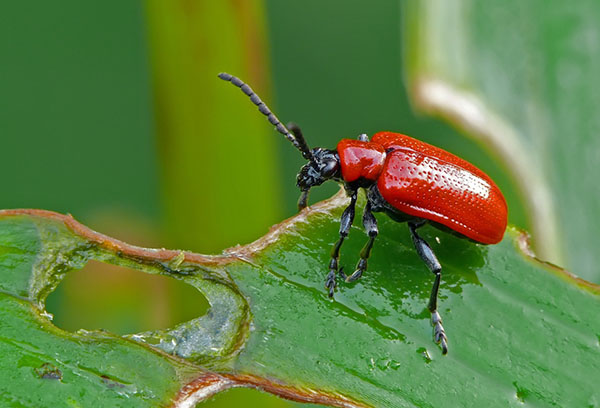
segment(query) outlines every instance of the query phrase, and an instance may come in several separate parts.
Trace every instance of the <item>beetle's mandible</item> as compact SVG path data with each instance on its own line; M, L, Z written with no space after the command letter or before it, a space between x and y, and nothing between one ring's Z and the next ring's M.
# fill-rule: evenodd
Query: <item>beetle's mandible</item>
M427 223L478 243L493 244L500 242L507 226L507 205L502 193L496 185L486 174L470 163L444 150L399 133L385 132L376 133L371 140L364 134L358 135L358 140L342 139L335 150L319 148L309 148L299 127L294 124L283 125L251 88L238 78L226 73L219 73L219 78L230 82L241 89L276 128L282 134L297 148L308 162L301 169L297 177L297 186L302 190L298 205L300 210L306 207L309 190L328 180L333 180L342 183L350 199L350 203L342 214L338 240L332 250L325 285L331 298L337 285L335 276L340 275L347 283L356 280L365 272L373 244L378 234L377 221L373 212L383 212L397 222L407 222L412 239L418 254L435 277L428 306L434 331L434 340L441 346L443 355L447 353L448 343L442 321L436 307L441 276L441 265L428 243L417 233L418 229ZM340 250L354 220L357 192L361 187L366 191L367 201L362 221L369 238L360 253L360 258L354 272L347 277L338 266Z

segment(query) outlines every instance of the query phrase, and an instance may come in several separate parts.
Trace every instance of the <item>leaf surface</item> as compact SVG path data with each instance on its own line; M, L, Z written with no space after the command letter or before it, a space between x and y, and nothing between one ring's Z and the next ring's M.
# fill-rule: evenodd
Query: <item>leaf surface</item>
M51 402L71 400L85 406L87 401L102 399L110 405L147 406L192 404L230 386L254 386L296 400L339 406L518 406L523 405L594 406L600 401L595 383L600 363L599 288L524 254L526 236L510 228L502 242L494 246L481 246L425 226L422 231L444 266L439 308L449 339L450 352L445 357L433 342L427 303L433 278L415 253L407 228L378 214L380 231L366 275L353 285L341 282L333 301L328 299L323 284L330 248L337 238L338 220L347 202L340 194L275 227L269 234L250 245L230 249L221 256L204 256L186 252L137 248L93 232L70 218L40 211L7 211L0 213L1 339L2 354L0 392L7 401L16 401L25 406L53 406ZM68 333L54 327L43 309L45 297L67 272L81 268L89 258L182 279L204 293L212 307L206 315L168 330L119 337L105 332ZM355 225L342 250L341 264L350 271L367 236Z

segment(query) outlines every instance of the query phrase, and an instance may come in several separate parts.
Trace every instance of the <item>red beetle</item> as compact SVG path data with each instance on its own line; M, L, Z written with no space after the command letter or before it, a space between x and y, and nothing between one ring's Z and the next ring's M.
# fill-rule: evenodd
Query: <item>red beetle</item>
M370 142L364 133L356 139L342 139L335 150L319 148L309 148L298 126L291 124L286 128L253 91L250 87L238 78L223 72L218 77L230 82L242 90L268 119L302 154L309 162L302 167L297 177L297 184L302 192L298 204L300 210L306 207L309 189L331 179L343 183L351 202L342 214L338 241L333 247L326 284L330 298L335 293L337 273L348 282L358 279L367 268L367 262L378 230L374 212L384 212L394 220L407 223L417 252L435 278L428 306L431 313L435 342L441 345L443 354L447 354L447 339L437 307L437 299L441 276L441 266L428 243L417 234L417 229L427 223L460 236L482 244L494 244L501 241L507 224L507 206L501 191L487 175L470 163L444 150L399 133L385 132L376 133ZM369 239L361 251L356 270L347 277L338 266L340 248L349 231L354 219L358 188L366 189L367 201L362 220Z

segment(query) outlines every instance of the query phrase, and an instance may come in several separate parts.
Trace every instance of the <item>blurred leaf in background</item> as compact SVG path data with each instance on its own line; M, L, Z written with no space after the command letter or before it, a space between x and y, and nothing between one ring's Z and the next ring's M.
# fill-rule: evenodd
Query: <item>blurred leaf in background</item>
M263 3L254 1L172 1L148 0L147 4L148 26L155 96L155 106L159 152L161 163L161 189L165 212L165 229L172 244L202 252L220 252L223 248L252 240L266 232L268 227L281 218L279 187L274 137L266 120L240 91L217 78L219 71L230 71L243 78L266 97L269 66L265 43Z
M134 2L122 2L115 0L94 4L71 0L62 0L56 3L38 2L1 2L0 7L0 90L0 134L3 154L0 162L4 191L0 198L2 208L25 207L38 207L61 212L70 212L93 224L94 212L112 209L130 213L139 219L150 220L159 218L156 146L153 138L154 126L151 105L143 10Z
M482 2L466 0L424 2L408 1L405 8L407 50L411 89L420 108L455 122L460 128L491 145L500 157L525 199L536 251L540 257L564 266L583 278L596 282L600 281L596 243L600 225L597 215L600 211L600 190L596 179L600 169L600 118L597 113L600 108L600 2L584 1L571 4L561 2L527 1Z

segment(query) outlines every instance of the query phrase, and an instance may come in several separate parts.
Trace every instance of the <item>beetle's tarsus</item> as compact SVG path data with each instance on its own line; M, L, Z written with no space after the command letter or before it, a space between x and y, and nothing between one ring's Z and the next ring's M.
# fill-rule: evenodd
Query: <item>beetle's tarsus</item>
M442 320L437 310L432 311L431 322L434 329L434 339L435 343L440 345L442 349L442 354L447 354L448 350L447 341L447 337L444 329L442 324Z
M336 280L335 271L331 270L327 276L325 287L328 289L328 295L331 299L334 295L334 292L337 285Z
M330 298L333 297L334 292L337 285L336 277L338 266L338 262L337 258L332 257L329 264L329 272L326 278L325 286L328 290L328 294Z
M366 260L361 259L358 266L354 273L349 276L345 277L344 278L347 283L349 283L358 280L366 269ZM364 267L361 267L361 264L364 264Z

